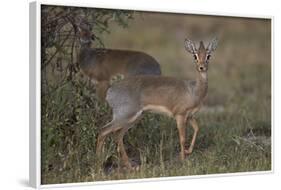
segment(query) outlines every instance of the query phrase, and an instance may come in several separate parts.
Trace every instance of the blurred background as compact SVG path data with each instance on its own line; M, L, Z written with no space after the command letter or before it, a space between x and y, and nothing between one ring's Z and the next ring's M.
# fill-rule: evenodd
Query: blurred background
M262 171L271 169L271 19L265 19L179 14L80 8L70 7L42 6L42 148L42 180L43 184L119 179L207 174L235 172ZM76 16L86 18L93 26L93 34L97 37L93 44L93 48L97 47L143 51L151 55L160 63L163 75L172 76L182 78L194 79L196 71L193 62L193 57L184 49L184 39L189 38L198 45L201 39L206 46L213 37L218 37L219 43L217 50L212 54L208 72L209 76L209 83L208 96L201 111L197 115L200 130L193 154L183 163L179 163L177 157L179 151L178 136L175 122L171 119L157 114L146 113L144 118L125 136L125 142L129 156L141 165L140 171L128 173L118 170L118 158L115 145L112 137L107 140L105 148L106 154L104 170L99 170L94 161L96 138L100 127L111 120L111 110L107 105L99 101L95 94L95 86L79 70L79 65L76 60L79 46L73 23ZM187 127L187 138L191 139L192 129Z
M184 48L184 39L189 38L199 45L199 41L203 40L205 47L213 37L217 36L219 40L219 45L210 62L209 77L209 94L212 94L209 100L209 104L224 104L226 100L238 95L249 95L243 98L253 98L257 101L261 90L268 93L270 100L271 85L270 81L271 63L271 22L267 19L259 19L226 17L174 14L151 13L141 12L133 21L129 22L129 28L123 28L116 26L112 26L110 35L102 36L106 47L116 49L130 49L143 51L151 55L158 60L161 65L163 75L173 76L194 79L196 74L194 65L192 64L193 58ZM264 89L257 88L256 84L260 87L265 84Z

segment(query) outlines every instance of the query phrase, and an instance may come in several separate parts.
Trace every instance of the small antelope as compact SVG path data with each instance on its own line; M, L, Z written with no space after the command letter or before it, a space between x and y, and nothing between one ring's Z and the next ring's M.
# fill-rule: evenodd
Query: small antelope
M194 115L200 108L207 93L208 84L207 73L209 61L211 54L217 47L217 40L215 37L205 49L203 42L201 41L198 50L191 40L185 40L185 47L187 51L193 55L197 73L197 80L185 80L171 77L157 76L137 76L128 78L114 84L108 89L106 99L113 111L113 117L112 121L105 125L98 136L96 152L98 156L101 152L102 146L107 135L113 132L117 132L117 149L122 161L126 167L131 168L131 165L123 144L123 136L127 131L140 117L143 111L159 112L175 118L179 134L180 150L181 148L180 159L184 160L186 155L192 153L199 127L194 117ZM185 128L186 121L189 121L194 130L194 131L189 149L185 149L185 143L186 139Z
M136 51L122 50L111 49L95 48L91 48L91 41L93 37L88 23L79 21L81 22L77 26L79 34L80 44L81 46L78 58L79 65L83 72L85 74L97 83L97 94L99 98L104 99L106 95L106 92L110 84L110 79L115 76L119 74L125 77L137 75L161 75L161 71L159 63L151 56L145 53Z

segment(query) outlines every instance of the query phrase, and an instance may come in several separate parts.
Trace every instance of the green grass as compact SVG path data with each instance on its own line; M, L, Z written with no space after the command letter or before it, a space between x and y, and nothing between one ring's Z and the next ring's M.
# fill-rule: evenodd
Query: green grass
M271 91L270 38L270 22L259 19L228 18L196 16L179 17L174 15L162 17L157 14L143 14L144 20L137 18L129 23L129 28L121 30L119 26L112 26L110 35L104 36L104 40L107 47L122 49L132 49L144 51L154 56L160 62L164 75L193 78L195 69L191 61L191 56L186 53L183 46L183 41L185 37L198 39L202 37L209 37L215 32L219 34L220 43L217 50L212 58L209 69L209 83L208 96L203 108L196 116L200 129L193 152L185 161L180 162L178 158L179 150L179 140L175 121L165 116L149 113L126 134L124 139L128 154L134 160L141 163L139 171L128 172L118 167L119 163L113 136L108 138L104 147L104 170L100 170L95 160L96 138L101 127L111 120L111 111L109 107L98 100L95 93L95 87L78 74L71 80L62 85L56 80L62 76L55 76L49 70L46 75L49 86L42 89L43 94L50 91L52 92L42 96L42 183L47 184L110 180L193 175L228 173L271 170ZM186 129L187 133L187 141L189 144L193 132L189 124ZM108 171L109 166L114 167L112 171Z
M54 95L54 100L51 107L59 110L50 110L51 113L62 113L62 118L58 115L54 116L50 115L43 117L42 132L42 179L44 184L89 181L144 178L156 177L196 175L271 170L271 127L270 92L264 90L269 87L261 84L259 88L252 89L248 94L237 92L230 98L226 98L222 108L217 110L207 106L197 116L200 129L194 151L182 164L178 158L179 149L178 134L175 121L165 116L150 113L146 113L144 118L125 135L125 142L130 158L141 161L140 171L136 172L127 172L117 167L119 162L113 137L109 137L104 148L105 154L104 159L108 166L113 165L114 169L109 173L105 170L100 170L95 161L95 152L96 138L100 127L110 120L111 116L110 108L96 100L95 93L91 94L91 85L83 89L77 95L73 94L75 87L70 83ZM258 83L263 79L256 79L242 84L246 87ZM188 143L191 139L192 128L187 125ZM256 69L244 72L255 74ZM55 100L59 98L66 98L65 102L61 100ZM260 69L265 71L265 67Z

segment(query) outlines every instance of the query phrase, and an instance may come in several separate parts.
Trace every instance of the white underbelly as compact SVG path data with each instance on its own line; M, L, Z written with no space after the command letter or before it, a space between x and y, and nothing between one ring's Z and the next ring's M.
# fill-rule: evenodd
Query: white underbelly
M173 116L173 114L169 109L164 106L156 105L148 105L144 107L143 110L144 111L150 111L156 113L161 113L171 117Z

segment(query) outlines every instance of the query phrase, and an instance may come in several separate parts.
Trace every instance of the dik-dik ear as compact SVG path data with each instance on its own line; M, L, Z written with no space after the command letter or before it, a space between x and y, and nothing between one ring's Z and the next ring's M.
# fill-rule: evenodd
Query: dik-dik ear
M218 38L216 37L212 39L207 47L207 49L206 49L208 54L209 54L214 51L215 51L218 45Z
M79 27L82 22L82 18L77 16L78 17L74 17L74 23L77 29L80 30L81 30L80 27Z
M196 54L197 52L197 50L195 44L190 40L189 39L185 39L185 49L192 54Z

